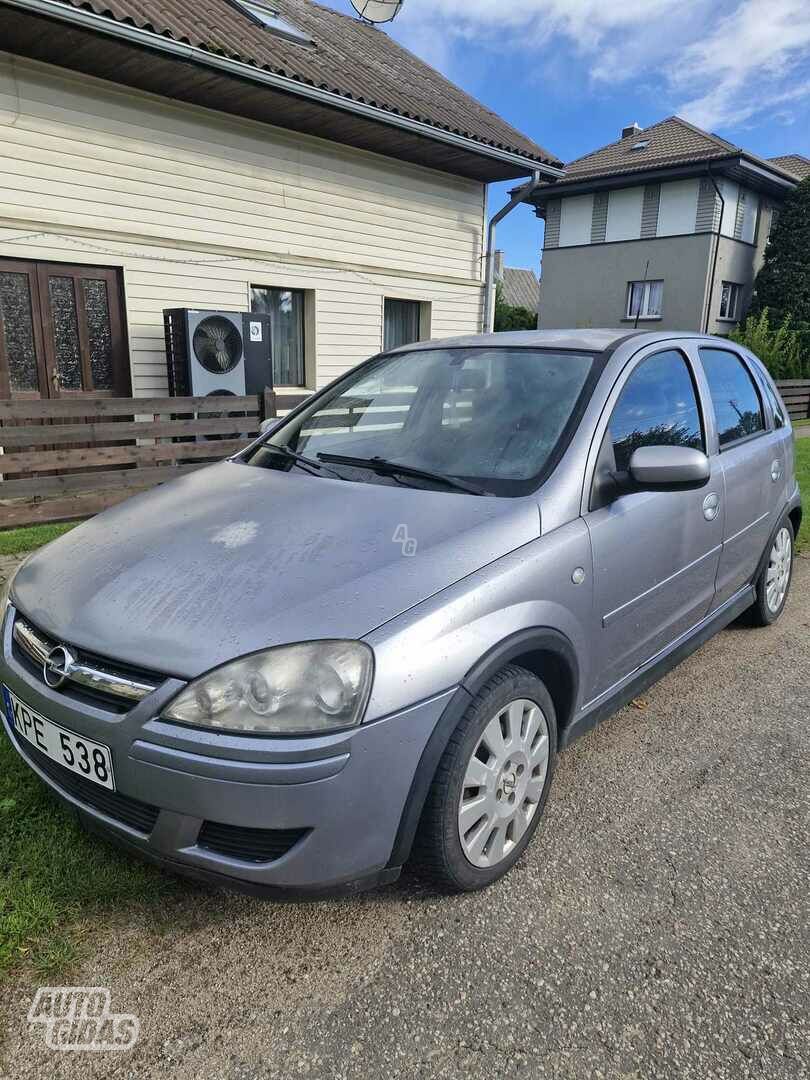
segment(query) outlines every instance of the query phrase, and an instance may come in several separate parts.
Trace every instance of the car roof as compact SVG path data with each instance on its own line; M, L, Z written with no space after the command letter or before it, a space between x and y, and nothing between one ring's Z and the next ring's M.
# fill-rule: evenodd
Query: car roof
M618 328L580 328L496 333L462 336L411 343L390 352L421 350L435 348L458 348L496 346L500 348L521 347L599 352L615 347L618 343L637 337L639 346L667 340L690 338L702 338L706 340L719 340L691 331L663 330L659 331L633 330Z

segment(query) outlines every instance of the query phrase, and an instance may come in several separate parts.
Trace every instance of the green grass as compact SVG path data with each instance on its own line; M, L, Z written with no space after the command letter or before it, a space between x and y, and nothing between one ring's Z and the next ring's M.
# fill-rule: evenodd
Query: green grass
M79 522L33 526L0 531L0 556L18 554L40 547L75 527Z
M5 738L0 741L0 974L25 962L42 975L59 973L73 963L79 953L75 931L79 919L86 919L124 905L152 905L177 888L175 880L84 833L71 814L47 790L19 758Z
M802 492L804 507L804 516L801 530L797 539L797 549L802 550L810 547L810 438L795 439L795 453L797 478Z

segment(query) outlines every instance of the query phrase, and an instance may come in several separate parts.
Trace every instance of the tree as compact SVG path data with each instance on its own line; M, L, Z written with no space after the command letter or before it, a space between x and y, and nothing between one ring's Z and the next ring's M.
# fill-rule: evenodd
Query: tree
M496 286L494 326L496 332L506 331L531 330L537 329L537 314L524 307L517 307L509 305L504 301L502 285L499 281Z
M754 294L749 313L759 317L767 307L773 325L782 324L786 315L790 315L795 330L810 329L810 177L797 185L785 200L765 251L763 264L755 281Z

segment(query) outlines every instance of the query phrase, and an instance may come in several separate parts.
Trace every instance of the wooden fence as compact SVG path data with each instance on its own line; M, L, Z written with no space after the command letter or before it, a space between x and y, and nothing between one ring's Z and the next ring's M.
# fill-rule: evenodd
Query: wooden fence
M309 395L267 393L242 397L129 398L81 397L44 400L0 400L0 528L80 518L94 514L141 491L235 453L257 434L262 420L293 408Z
M810 418L810 379L804 380L784 380L777 383L778 388L793 421Z
M266 394L242 397L130 398L67 398L52 400L0 401L0 515L0 528L80 518L94 514L141 491L235 453L257 434L261 421L297 406L308 394ZM810 380L789 380L777 384L793 420L810 417ZM343 407L322 420L323 425L351 424L354 413L366 413L366 401L343 402ZM392 412L407 408L412 397L393 391L383 407L377 408L381 425L392 420Z

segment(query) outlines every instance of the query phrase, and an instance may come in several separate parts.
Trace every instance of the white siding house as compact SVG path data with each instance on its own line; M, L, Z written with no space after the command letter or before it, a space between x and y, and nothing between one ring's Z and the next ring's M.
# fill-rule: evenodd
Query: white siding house
M246 311L272 294L296 322L289 346L303 355L276 373L276 380L315 389L383 347L385 301L407 301L418 305L412 325L420 338L477 332L481 327L487 180L519 175L541 166L529 156L542 151L524 138L522 150L498 150L483 141L499 123L504 137L523 138L376 30L304 0L294 0L289 9L308 32L347 36L347 63L356 81L375 78L381 66L350 60L354 38L384 53L370 60L406 64L446 88L435 123L448 124L450 107L482 116L481 144L464 135L462 149L444 145L448 133L423 122L417 135L383 127L380 107L371 125L321 104L316 124L312 104L297 102L285 88L290 107L278 111L271 93L245 112L267 111L278 123L237 114L233 94L243 94L242 83L223 84L216 93L182 88L182 99L20 55L20 49L0 53L0 331L5 314L5 346L0 334L0 363L12 395L58 393L58 370L52 387L36 366L40 349L70 356L71 336L85 349L81 305L54 332L48 321L64 316L57 291L70 274L78 291L93 267L114 270L120 285L121 328L131 390L137 397L167 392L163 308L188 307ZM317 54L271 36L260 38L304 64L325 63ZM94 16L93 33L120 30L110 18ZM53 1L50 6L73 21L75 7ZM131 46L99 37L100 51ZM224 0L217 0L227 19L240 17ZM160 78L177 67L175 59L166 58ZM25 289L39 290L39 306L29 299ZM246 22L248 35L267 33ZM0 20L11 19L0 0Z

